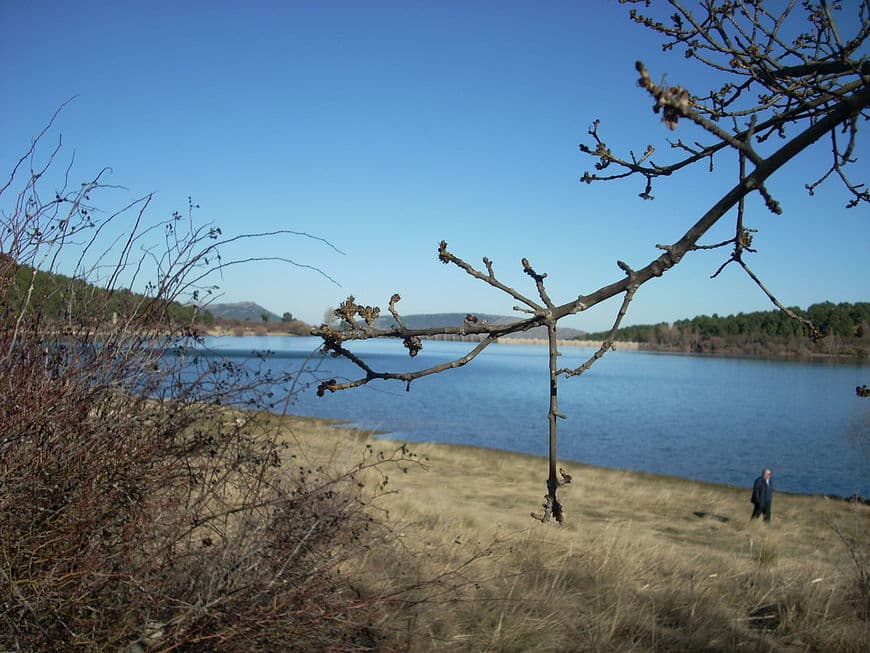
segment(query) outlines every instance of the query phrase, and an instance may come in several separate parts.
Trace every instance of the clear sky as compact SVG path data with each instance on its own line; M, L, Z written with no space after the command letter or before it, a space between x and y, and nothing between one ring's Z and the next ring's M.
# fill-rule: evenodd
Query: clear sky
M644 60L656 80L664 75L703 94L722 80L686 62L680 53L664 55L657 37L627 20L628 9L613 2L60 2L0 2L0 168L5 176L61 103L75 96L59 117L47 143L64 136L63 165L75 154L73 173L83 179L110 165L110 182L130 189L106 193L97 201L106 211L119 207L127 197L155 193L148 215L155 220L186 208L188 195L200 206L196 219L215 222L226 234L292 229L324 238L343 253L302 237L269 238L228 248L224 257L281 256L322 269L341 286L312 271L275 263L233 267L220 281L223 301L252 301L316 324L348 294L384 309L392 292L402 294L401 312L482 312L510 314L515 301L437 261L437 242L446 239L454 253L477 265L487 255L506 284L535 293L519 262L525 256L547 279L550 297L561 303L622 277L617 258L639 268L659 254L654 244L674 242L735 180L735 169L725 161L712 175L700 170L658 182L654 201L641 200L642 179L587 185L578 180L593 162L577 150L594 118L616 152L642 151L649 142L665 153L669 136L692 138L692 131L667 132L636 82L635 59ZM870 242L867 207L845 211L846 194L833 182L809 199L803 185L826 170L825 147L797 158L770 186L786 213L775 217L753 202L746 223L759 230L750 264L786 305L870 300L867 265ZM726 314L771 308L759 290L735 268L710 281L727 251L691 254L676 268L640 289L625 324L671 321L704 313ZM561 324L588 330L605 329L619 305L615 300ZM728 238L733 227L724 225L707 242Z

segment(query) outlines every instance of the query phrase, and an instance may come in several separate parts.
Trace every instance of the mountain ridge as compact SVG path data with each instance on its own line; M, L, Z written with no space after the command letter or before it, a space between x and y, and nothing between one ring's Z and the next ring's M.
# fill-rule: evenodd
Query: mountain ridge
M214 303L201 306L202 310L208 311L216 319L249 321L256 322L260 322L264 321L261 316L265 315L269 316L267 322L282 322L281 317L255 302L243 301L241 302Z

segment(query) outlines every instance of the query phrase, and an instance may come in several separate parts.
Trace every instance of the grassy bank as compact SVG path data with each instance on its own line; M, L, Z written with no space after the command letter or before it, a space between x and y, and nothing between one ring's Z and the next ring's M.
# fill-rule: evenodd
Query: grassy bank
M424 466L397 467L385 482L393 492L379 499L376 510L395 537L345 565L352 591L365 600L377 599L378 616L371 628L385 637L377 648L400 650L519 651L777 650L862 651L870 639L867 575L870 508L821 497L778 494L775 499L772 526L750 521L749 490L654 475L571 465L572 483L561 490L567 513L566 525L543 524L530 517L545 494L546 465L543 458L444 444L414 444L410 450L424 457ZM402 444L308 418L270 418L284 433L294 451L310 464L343 467L354 464L367 446L388 452ZM399 587L405 588L402 600L393 600Z

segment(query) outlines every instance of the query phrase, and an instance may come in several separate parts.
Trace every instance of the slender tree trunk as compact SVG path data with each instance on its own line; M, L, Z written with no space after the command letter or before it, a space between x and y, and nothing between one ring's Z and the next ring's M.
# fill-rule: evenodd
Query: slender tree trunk
M562 509L557 497L558 482L557 477L557 420L559 415L557 390L558 386L558 356L556 330L556 323L551 321L547 323L549 352L550 398L548 415L549 427L549 472L547 484L548 491L547 506L552 515L560 524L563 520Z

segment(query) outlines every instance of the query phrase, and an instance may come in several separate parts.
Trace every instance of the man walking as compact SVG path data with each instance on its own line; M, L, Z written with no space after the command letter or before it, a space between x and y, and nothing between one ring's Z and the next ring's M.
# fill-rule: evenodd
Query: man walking
M771 508L773 489L771 478L772 473L769 468L765 468L762 472L761 476L755 480L752 493L751 501L754 507L751 519L755 519L764 514L764 521L769 523L771 519Z

